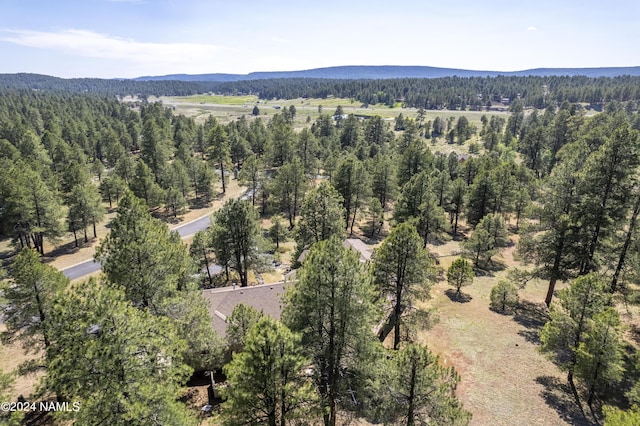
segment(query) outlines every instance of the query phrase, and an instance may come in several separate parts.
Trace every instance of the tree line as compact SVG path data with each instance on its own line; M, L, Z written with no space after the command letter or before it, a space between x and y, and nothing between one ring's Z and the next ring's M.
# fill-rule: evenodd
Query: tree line
M564 76L545 76L450 77L429 79L410 78L359 80L305 78L292 78L236 81L231 82L183 81L170 80L162 81L140 81L121 79L64 79L34 74L5 74L0 76L0 88L3 92L17 90L41 90L68 93L87 93L112 96L139 95L145 99L149 96L186 96L211 92L230 95L245 94L256 94L262 99L326 98L333 97L353 99L365 105L383 104L393 106L399 102L408 107L431 109L468 110L481 110L492 102L501 102L504 98L524 100L526 106L541 109L551 105L559 105L566 101L572 103L587 103L598 109L612 101L628 103L630 109L635 110L640 96L639 77L628 76L608 77Z

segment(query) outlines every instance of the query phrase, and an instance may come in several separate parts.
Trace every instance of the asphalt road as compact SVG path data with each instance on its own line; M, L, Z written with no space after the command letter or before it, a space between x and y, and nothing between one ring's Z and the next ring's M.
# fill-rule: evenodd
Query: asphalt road
M100 264L92 259L81 263L77 264L64 269L61 272L67 277L72 280L80 278L84 276L95 272L100 269ZM172 229L178 232L181 237L184 238L194 234L199 231L207 229L210 225L210 214L188 223Z

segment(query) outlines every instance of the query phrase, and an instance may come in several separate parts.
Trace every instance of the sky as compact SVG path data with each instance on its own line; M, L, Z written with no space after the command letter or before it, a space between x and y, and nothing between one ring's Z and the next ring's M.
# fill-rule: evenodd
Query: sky
M129 78L148 75L222 73L244 74L255 71L286 71L345 65L420 65L478 70L513 71L534 68L640 66L640 3L636 0L470 0L446 1L418 0L318 1L258 0L0 0L0 73L28 72L64 77Z

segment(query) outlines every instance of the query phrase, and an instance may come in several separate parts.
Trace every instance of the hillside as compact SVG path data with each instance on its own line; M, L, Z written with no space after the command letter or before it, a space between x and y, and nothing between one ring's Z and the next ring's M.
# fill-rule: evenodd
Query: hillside
M176 74L160 76L149 76L139 77L133 80L140 81L160 81L164 80L224 82L284 78L311 78L334 79L376 79L419 78L468 77L523 76L585 76L594 78L601 77L612 77L625 75L640 76L640 67L569 68L540 68L511 72L472 70L423 66L337 66L331 67L294 71L264 72L254 72L247 74L223 74L219 73L191 75L185 74Z

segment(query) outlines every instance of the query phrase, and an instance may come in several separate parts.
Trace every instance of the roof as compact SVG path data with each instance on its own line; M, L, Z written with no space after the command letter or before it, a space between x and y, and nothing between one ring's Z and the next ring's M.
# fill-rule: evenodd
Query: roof
M226 335L226 318L231 315L235 306L241 303L252 307L268 316L279 320L282 308L282 296L286 288L285 283L279 282L280 283L267 284L244 287L225 287L203 290L203 297L209 301L209 309L212 320L213 327L219 336L224 338Z
M372 248L359 239L352 238L344 240L343 244L345 247L353 249L360 254L360 261L364 263L365 262L370 261L373 253Z
M360 262L364 263L371 260L373 252L372 248L361 240L355 238L351 238L343 241L344 247L353 249L360 254ZM309 249L305 249L300 255L297 260L299 263L303 263L309 253Z

